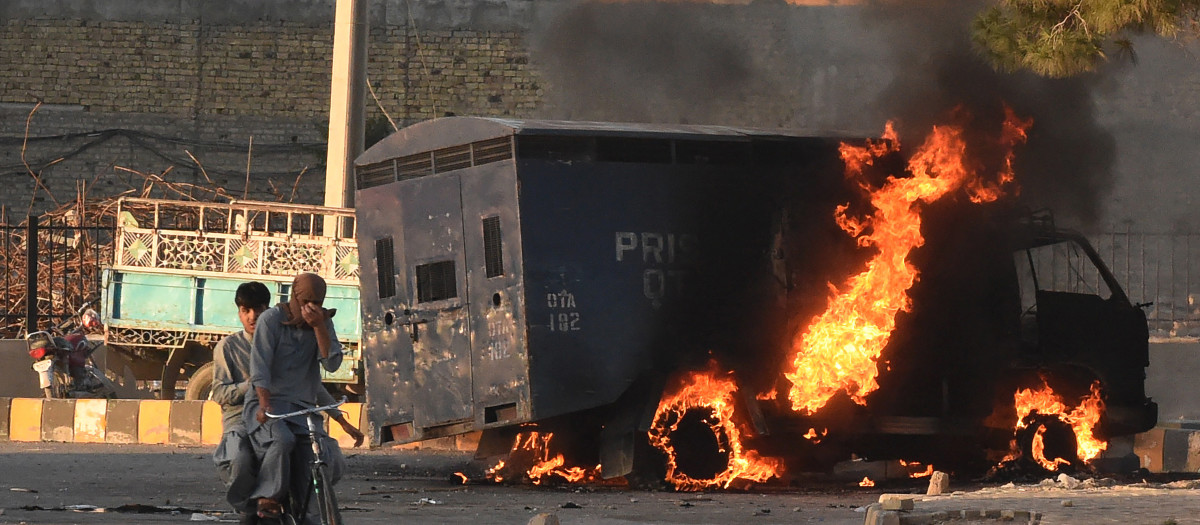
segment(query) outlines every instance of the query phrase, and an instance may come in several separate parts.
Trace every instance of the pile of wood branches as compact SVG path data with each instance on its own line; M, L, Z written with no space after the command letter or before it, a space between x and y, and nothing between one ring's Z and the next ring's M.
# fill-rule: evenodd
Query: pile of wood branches
M65 321L86 302L97 299L101 284L100 268L112 258L112 227L116 198L107 198L94 201L80 201L59 207L37 217L36 309L40 317L37 328L42 329ZM26 331L27 294L30 290L29 261L29 218L18 221L5 220L0 226L0 304L4 314L0 321L0 338L22 337Z

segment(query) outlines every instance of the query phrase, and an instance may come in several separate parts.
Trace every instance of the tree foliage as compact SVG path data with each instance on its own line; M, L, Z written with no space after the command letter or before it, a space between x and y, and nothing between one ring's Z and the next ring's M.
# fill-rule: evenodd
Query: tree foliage
M980 13L973 22L972 35L975 43L997 68L1008 71L1029 70L1040 75L1051 77L1065 77L1094 70L1098 64L1108 58L1105 48L1132 53L1132 43L1121 35L1131 32L1153 32L1163 36L1172 37L1193 27L1200 8L1200 0L999 0L997 4Z

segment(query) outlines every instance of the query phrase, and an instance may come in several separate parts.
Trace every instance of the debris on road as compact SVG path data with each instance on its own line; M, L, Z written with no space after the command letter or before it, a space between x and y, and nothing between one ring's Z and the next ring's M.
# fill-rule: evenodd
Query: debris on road
M220 511L191 509L173 506L159 506L140 504L127 504L116 507L103 507L85 504L74 504L55 507L43 507L36 505L26 505L17 508L27 511L63 511L97 513L104 513L108 512L119 513L149 514L162 513L175 515L184 514L224 514Z
M936 471L931 474L926 495L940 495L949 491L949 476L947 473L940 471Z
M882 506L883 510L890 511L910 511L914 509L914 498L893 494L885 494L880 496L879 501Z
M66 505L63 507L65 510L69 510L79 512L106 512L107 509L93 505L80 504L78 505Z
M560 522L556 514L550 513L541 513L531 518L527 525L560 525Z
M1057 478L1057 482L1063 487L1067 489L1071 490L1081 487L1081 482L1077 479L1072 477L1062 472Z

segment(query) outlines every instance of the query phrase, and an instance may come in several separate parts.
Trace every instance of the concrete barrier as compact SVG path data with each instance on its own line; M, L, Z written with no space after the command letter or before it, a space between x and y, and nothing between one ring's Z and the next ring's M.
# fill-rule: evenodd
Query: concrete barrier
M117 400L109 400L106 407L105 438L105 443L138 443L138 418L141 400L133 400L119 399Z
M0 441L99 443L171 444L189 446L214 445L219 443L222 431L221 407L213 401L179 401L124 399L53 399L0 397ZM365 416L361 403L348 403L342 406L349 420L364 428ZM326 428L344 449L353 446L353 439L336 423Z
M212 402L204 402L201 418L201 443L205 445L215 445L219 443L223 432L222 412L218 403Z
M41 422L40 426L42 441L69 442L74 442L74 427L75 399L49 399L43 401L42 406Z
M1150 346L1150 365L1147 369L1145 386L1146 394L1159 404L1158 427L1134 437L1133 449L1141 466L1151 472L1200 472L1200 407L1195 401L1200 394L1200 384L1189 379L1200 375L1200 342L1180 341L1153 341Z
M0 398L0 441L5 441L9 440L9 415L11 402L11 398Z
M43 399L33 398L13 398L10 403L9 424L9 438L13 441L25 441L29 442L42 440L41 424Z
M1200 397L1200 383L1191 379L1200 375L1200 342L1155 342L1150 345L1150 365L1147 369L1145 385L1146 394L1159 404L1159 423L1173 423L1195 421L1200 421L1200 404L1195 403Z
M73 422L74 427L73 438L74 442L93 443L105 443L108 400L102 399L80 399L76 401Z
M24 339L0 339L0 370L4 370L3 379L0 383L0 397L42 397L42 392L39 386L37 374L32 368L33 362L28 353L28 345Z

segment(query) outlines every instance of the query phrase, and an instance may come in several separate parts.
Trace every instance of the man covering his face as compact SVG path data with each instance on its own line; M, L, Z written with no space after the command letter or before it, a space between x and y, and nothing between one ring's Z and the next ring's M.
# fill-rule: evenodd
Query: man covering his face
M299 456L307 447L295 448L296 436L308 434L307 425L302 417L284 420L267 418L266 413L285 413L317 405L325 392L321 382L320 368L333 372L340 367L343 355L331 318L335 312L322 308L327 286L320 276L305 272L294 279L289 300L265 311L259 318L253 335L250 364L250 381L254 390L247 394L243 417L249 440L260 463L257 484L246 504L264 518L278 518L290 484L296 485L291 469L294 448Z

